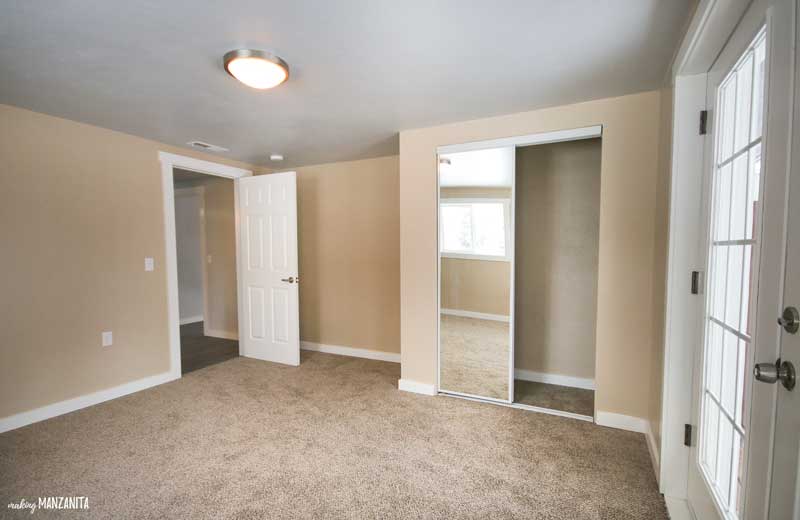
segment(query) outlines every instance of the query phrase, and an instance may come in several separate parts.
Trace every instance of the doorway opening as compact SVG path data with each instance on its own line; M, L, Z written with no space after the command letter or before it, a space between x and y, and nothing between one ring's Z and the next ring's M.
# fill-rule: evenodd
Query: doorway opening
M180 329L181 367L183 374L234 358L239 355L236 273L236 242L234 188L233 179L214 176L174 167L173 175Z
M178 232L176 220L176 181L189 183L204 181L209 178L222 180L232 184L233 196L233 209L232 216L234 224L233 236L234 242L233 256L234 282L232 289L236 321L238 321L240 302L238 296L241 292L237 287L236 282L240 252L240 238L238 217L239 205L237 190L242 179L252 177L252 171L161 151L158 155L161 167L166 267L167 311L167 319L169 330L170 364L170 373L173 378L180 378L184 372L182 368L180 290L178 262ZM230 326L213 329L217 321L216 314L208 309L205 303L201 306L184 303L184 325L192 325L199 330L202 326L207 334L211 322L211 332L223 335ZM201 239L207 235L202 234L193 241L200 244L200 270L207 269L207 259L202 252L203 245ZM226 334L231 337L218 339L236 340L240 337L237 326L233 326L233 334L229 329ZM196 229L203 225L199 218L196 222L188 222L189 226ZM202 197L203 215L207 217L206 198ZM177 188L189 188L198 193L198 186L186 185ZM201 204L196 200L191 204L185 204L188 208L197 207ZM196 281L198 268L195 264L193 271ZM201 315L203 320L201 326L197 320ZM212 255L211 260L214 264L214 252L210 251ZM179 205L184 206L184 200L180 199ZM203 298L204 303L210 299ZM241 344L238 350L242 353ZM229 321L231 313L226 317ZM199 247L189 247L195 250ZM203 309L201 314L198 308ZM222 324L225 318L224 312Z

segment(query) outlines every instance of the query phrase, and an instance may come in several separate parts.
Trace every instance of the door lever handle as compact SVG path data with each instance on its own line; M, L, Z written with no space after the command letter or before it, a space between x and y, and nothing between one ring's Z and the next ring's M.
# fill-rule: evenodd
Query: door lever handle
M294 283L295 281L294 277L290 277L288 278L282 278L281 281L289 283ZM299 283L299 280L298 281Z

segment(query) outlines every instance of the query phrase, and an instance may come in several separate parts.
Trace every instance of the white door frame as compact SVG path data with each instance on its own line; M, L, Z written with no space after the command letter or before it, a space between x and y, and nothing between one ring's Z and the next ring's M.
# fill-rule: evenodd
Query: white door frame
M696 346L702 333L700 314L703 303L703 295L691 295L691 271L704 271L703 234L699 223L703 212L705 138L699 134L700 111L706 109L707 73L748 5L750 0L721 1L717 0L701 0L676 55L670 75L670 84L673 89L669 236L664 337L664 371L663 375L659 485L671 514L674 518L691 518L686 504L689 466L688 447L684 446L684 424L692 424L693 369Z
M701 0L677 54L670 75L670 82L674 90L672 128L670 218L664 348L664 366L662 399L660 467L659 484L672 518L692 518L686 502L689 464L689 448L684 446L684 424L693 424L693 374L696 350L702 348L702 323L701 316L704 295L690 295L690 271L705 271L705 246L701 223L704 209L703 201L707 190L704 156L705 138L699 134L699 112L713 107L706 107L707 74L750 5L765 0ZM692 443L697 442L696 431Z
M237 179L253 175L253 171L162 151L158 151L158 158L161 164L163 201L167 297L167 309L170 355L170 373L173 378L181 378L181 365L178 285L175 218L173 176L173 168L178 168L214 176L232 179L235 183L234 190L235 197L234 204L236 233L237 237L239 233L239 204L237 192ZM236 255L238 264L239 252L237 239L237 248Z

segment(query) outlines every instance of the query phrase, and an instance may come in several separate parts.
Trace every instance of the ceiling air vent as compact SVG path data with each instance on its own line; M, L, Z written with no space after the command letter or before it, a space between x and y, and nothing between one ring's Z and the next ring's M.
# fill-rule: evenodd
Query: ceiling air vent
M225 152L229 151L229 149L216 145L200 141L191 141L187 143L187 144L195 148L211 152Z

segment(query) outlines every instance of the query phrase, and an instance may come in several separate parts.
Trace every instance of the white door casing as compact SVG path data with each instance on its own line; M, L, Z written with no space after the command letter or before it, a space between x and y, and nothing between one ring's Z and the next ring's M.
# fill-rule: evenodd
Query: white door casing
M791 70L791 48L784 43L793 39L793 0L756 0L745 14L708 75L708 86L711 134L707 140L705 197L707 206L703 220L706 225L714 222L701 247L708 251L703 348L699 350L696 362L694 421L700 430L690 454L688 500L697 518L766 518L775 398L775 389L754 382L752 366L777 354L775 314L780 301L784 244L785 191L788 153L790 86L786 72ZM766 66L764 92L766 99L762 118L757 117L757 83L751 46L757 33L766 25ZM756 126L763 122L763 141ZM760 179L761 187L750 184L754 178ZM731 81L731 70L736 70L737 77ZM752 207L753 194L759 210Z
M179 319L178 273L177 264L173 168L179 168L209 175L232 179L236 186L238 179L251 176L253 172L244 169L176 154L158 151L158 159L161 165L161 169L163 204L163 214L165 245L165 270L167 297L167 317L169 333L170 367L170 376L175 379L180 378L182 373L181 364L181 349ZM237 241L237 259L239 255ZM238 218L237 220L237 237L238 235Z
M299 365L299 307L296 178L295 172L285 172L239 179L237 189L239 231L237 235L239 292L239 343L242 356L291 365Z
M796 387L790 392L776 383L777 399L777 408L772 463L773 463L769 504L769 519L800 519L800 479L798 473L800 462L800 400L800 387ZM800 130L800 67L798 63L799 56L795 56L795 88L793 104L794 129L788 191L787 232L783 308L790 306L800 309ZM793 364L795 370L800 369L800 333L790 333L779 328L780 340L780 358ZM796 8L795 21L800 17L800 9ZM771 362L771 359L760 359L759 362ZM800 34L796 33L797 40L800 44Z

